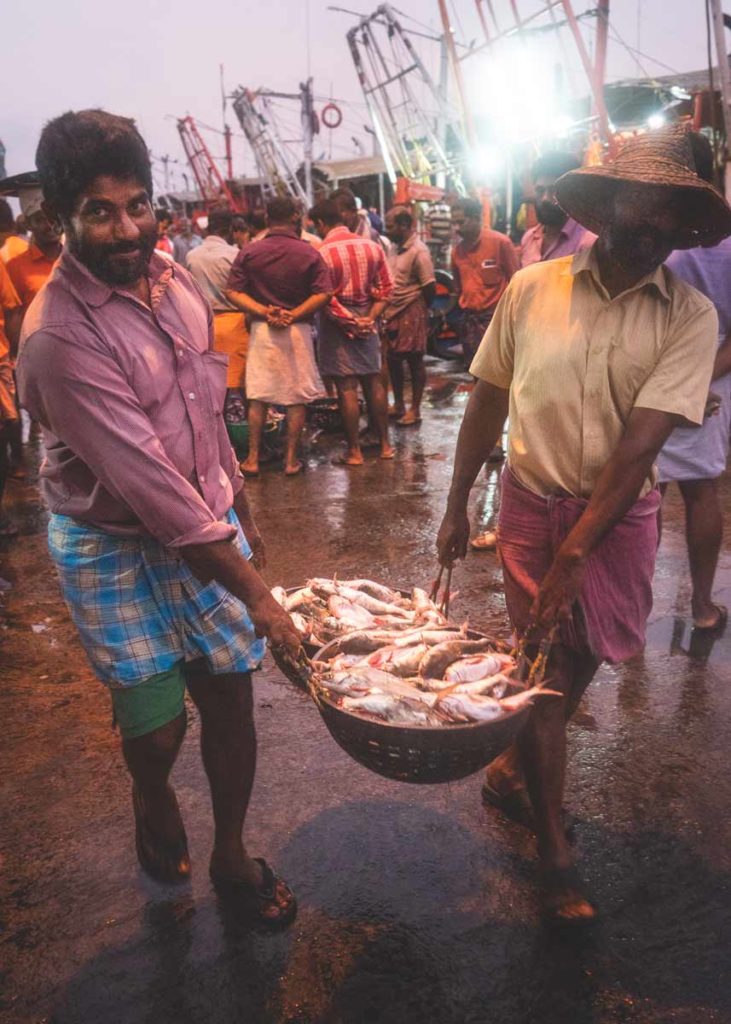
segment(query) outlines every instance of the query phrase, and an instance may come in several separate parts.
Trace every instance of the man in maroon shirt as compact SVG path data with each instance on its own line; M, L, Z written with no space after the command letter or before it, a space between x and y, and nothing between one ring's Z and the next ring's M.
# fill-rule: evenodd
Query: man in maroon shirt
M258 475L260 445L269 403L286 407L287 432L284 475L297 475L304 467L298 456L298 447L305 421L305 406L325 394L316 363L312 335L312 320L315 313L328 303L333 290L329 271L313 246L300 236L301 212L290 197L276 197L267 204L268 231L265 237L243 247L234 261L229 277L226 298L249 315L252 321L246 371L246 392L249 403L249 455L242 467L245 476Z
M62 225L67 243L53 274L26 314L18 367L21 402L42 425L47 455L41 470L42 489L51 511L49 542L64 595L84 648L100 680L109 686L126 762L132 776L137 856L146 873L163 882L185 881L191 873L187 842L175 794L167 781L187 728L183 699L186 686L200 713L202 754L211 790L216 831L209 872L217 889L271 927L291 922L297 909L293 894L262 860L247 855L241 833L254 776L255 744L250 673L263 658L263 635L296 656L299 636L248 558L264 563L263 546L250 512L222 417L226 357L213 350L212 312L189 273L154 251L157 237L148 151L133 122L95 109L62 115L44 127L36 154L48 216Z

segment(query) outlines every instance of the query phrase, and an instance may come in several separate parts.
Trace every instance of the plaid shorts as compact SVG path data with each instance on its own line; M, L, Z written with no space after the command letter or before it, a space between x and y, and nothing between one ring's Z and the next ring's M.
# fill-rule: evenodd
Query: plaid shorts
M174 550L166 548L150 537L125 538L111 535L66 516L52 514L49 525L49 550L58 570L62 592L88 657L100 680L111 687L129 687L173 668L178 662L205 658L213 674L248 672L258 667L264 657L265 642L257 637L245 605L215 581L203 585ZM233 510L228 513L227 520L238 528L234 542L239 552L249 559L251 551Z

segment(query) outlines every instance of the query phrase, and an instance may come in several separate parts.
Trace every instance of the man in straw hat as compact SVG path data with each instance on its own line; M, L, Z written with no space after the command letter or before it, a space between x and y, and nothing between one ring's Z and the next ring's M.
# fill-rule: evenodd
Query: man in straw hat
M540 702L516 745L489 767L483 797L536 831L546 914L560 923L590 922L597 912L582 891L561 817L566 748L565 725L602 661L619 662L642 650L651 603L659 501L653 462L676 424L702 425L717 343L717 314L710 301L661 264L674 249L714 244L731 233L731 210L721 196L695 173L689 141L683 127L676 126L630 141L611 164L571 171L557 182L556 198L568 215L599 236L592 249L529 267L514 276L470 369L477 378L460 432L448 505L437 541L440 560L446 564L465 556L469 534L467 501L472 484L495 443L507 412L510 416L508 463L504 472L498 534L508 610L516 635L532 641L551 636L550 682L565 698Z

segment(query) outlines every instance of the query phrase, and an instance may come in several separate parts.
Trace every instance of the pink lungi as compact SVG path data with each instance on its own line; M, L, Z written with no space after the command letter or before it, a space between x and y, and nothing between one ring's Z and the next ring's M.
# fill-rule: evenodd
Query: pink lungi
M572 618L561 627L560 641L572 649L588 651L599 661L620 662L641 651L645 643L646 622L653 604L652 585L658 539L659 491L654 490L639 500L609 532L588 559L583 586ZM580 517L589 502L562 494L542 497L523 487L507 466L503 473L498 532L498 550L502 564L508 613L517 635L521 635L528 624L531 606L561 544Z

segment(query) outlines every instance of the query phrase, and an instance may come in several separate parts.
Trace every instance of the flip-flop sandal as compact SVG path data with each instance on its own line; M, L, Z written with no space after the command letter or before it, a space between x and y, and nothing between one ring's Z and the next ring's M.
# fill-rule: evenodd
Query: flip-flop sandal
M395 457L395 450L391 450L391 452L387 454L380 453L379 459L385 461L393 460Z
M692 632L694 636L711 638L722 635L726 628L728 619L728 610L726 606L718 604L714 606L718 613L718 619L713 625L707 626L694 626Z
M585 894L584 885L574 865L564 868L540 869L539 876L542 892L542 912L544 917L550 924L564 928L578 929L593 926L598 922L599 912ZM571 907L577 908L582 904L592 912L588 913L569 913Z
M533 808L526 790L522 789L515 789L505 794L501 793L486 780L483 784L481 792L483 804L496 809L512 822L521 826L535 833L535 821ZM575 822L566 809L562 809L562 819L567 840L573 844L574 840L574 828Z
M152 879L163 884L172 884L186 882L190 877L190 865L187 840L184 830L176 840L166 840L155 834L145 819L143 804L136 787L133 787L132 794L135 823L135 844L139 864ZM185 863L186 867L181 867Z
M267 929L277 929L286 927L295 919L297 912L297 900L289 886L277 876L263 858L253 858L262 867L262 884L257 887L240 879L229 879L210 873L211 880L219 897L235 904L237 908L250 915L254 922ZM276 907L281 912L274 916L267 915L265 910Z
M243 468L245 467L241 463L240 468L242 473L245 478L255 478L259 476L259 470L254 471Z
M406 419L406 417L403 417L396 420L396 426L405 428L407 427L420 425L421 421L421 417L413 419Z
M300 460L294 470L284 470L284 475L288 477L292 477L296 476L300 474L304 471L304 464Z
M363 466L365 462L356 463L347 461L346 456L336 456L331 461L331 465L348 468L359 468Z

